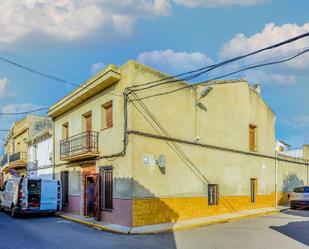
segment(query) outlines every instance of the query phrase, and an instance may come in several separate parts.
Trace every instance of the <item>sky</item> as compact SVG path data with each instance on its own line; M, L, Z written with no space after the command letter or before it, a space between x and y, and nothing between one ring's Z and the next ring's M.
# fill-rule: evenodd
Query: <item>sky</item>
M75 84L80 84L109 64L121 65L130 58L170 74L175 74L209 65L279 42L309 31L309 0L124 0L120 1L108 0L1 0L0 5L0 112L20 112L50 106L74 89L74 86L51 80L6 63L2 59L8 59ZM260 83L262 88L262 96L276 114L276 137L299 149L307 140L309 144L309 56L306 54L288 63L243 72L229 78L245 78L251 83ZM291 55L309 46L309 38L305 38L284 47L256 56L221 69L213 74L220 74L251 63ZM9 129L14 121L23 118L23 115L9 117L0 115L0 129ZM0 138L5 138L5 132L0 132ZM206 74L205 80L212 76Z

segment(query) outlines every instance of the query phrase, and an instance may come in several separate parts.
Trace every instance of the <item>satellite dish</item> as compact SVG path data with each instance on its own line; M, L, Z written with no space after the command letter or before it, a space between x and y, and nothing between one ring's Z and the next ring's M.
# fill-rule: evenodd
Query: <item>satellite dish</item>
M202 90L200 94L200 98L202 98L206 96L213 88L209 86L207 87L206 87Z
M156 164L161 168L165 168L166 162L166 157L164 155L160 155L158 160L156 160Z

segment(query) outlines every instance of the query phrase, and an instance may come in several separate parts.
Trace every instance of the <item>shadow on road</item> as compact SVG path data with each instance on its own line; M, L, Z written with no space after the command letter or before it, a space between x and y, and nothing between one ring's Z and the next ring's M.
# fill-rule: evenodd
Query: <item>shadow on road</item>
M300 209L293 210L289 209L287 210L283 210L282 213L289 215L304 217L309 218L309 208L298 208Z
M309 246L309 235L308 231L309 227L309 221L299 221L297 222L289 222L288 224L281 226L270 226L270 228L285 235L286 236L291 238L299 242Z
M280 226L270 226L270 228L282 234L299 242L309 246L309 232L308 234L309 226L309 220L299 220L301 221L289 222L288 224ZM290 210L291 209L282 211L282 213L289 215L301 217L309 218L309 211L308 209L304 209Z
M43 218L45 219L57 217L54 214L42 213L38 214L20 214L16 217L11 219L34 219ZM8 212L2 212L4 213L8 216L10 216L10 213Z

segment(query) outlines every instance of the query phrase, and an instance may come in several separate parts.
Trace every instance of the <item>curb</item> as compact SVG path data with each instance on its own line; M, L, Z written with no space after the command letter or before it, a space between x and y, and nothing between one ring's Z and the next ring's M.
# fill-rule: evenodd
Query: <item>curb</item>
M94 228L95 228L108 232L120 234L129 234L124 232L123 232L119 230L108 228L108 227L97 224L82 220L68 216L61 214L56 214L56 216L57 216L66 220L67 220L84 225Z
M119 234L134 235L147 235L154 234L171 232L180 231L196 228L217 224L240 220L244 219L251 218L273 214L279 213L284 210L274 210L270 211L267 211L259 213L242 215L236 217L226 218L211 221L203 222L195 224L184 225L176 227L166 228L160 229L153 231L148 231L144 232L134 231L136 229L133 227L127 232L122 231L120 230L109 228L109 227L93 223L75 218L61 214L56 214L57 216L67 220L85 225L94 228L99 229L103 231Z

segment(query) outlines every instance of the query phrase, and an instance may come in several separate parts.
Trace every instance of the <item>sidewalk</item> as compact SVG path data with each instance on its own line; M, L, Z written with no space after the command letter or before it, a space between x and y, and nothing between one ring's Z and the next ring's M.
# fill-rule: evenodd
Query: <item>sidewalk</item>
M94 219L68 213L58 212L57 215L62 218L75 222L76 222L105 231L124 234L149 234L165 232L170 232L188 229L200 227L208 225L227 222L241 219L278 213L283 210L288 209L288 207L282 206L276 208L266 208L251 210L243 211L235 213L221 215L215 216L210 216L202 218L192 219L188 220L178 221L174 223L165 223L156 225L152 225L137 227L130 227L113 224L97 221Z

